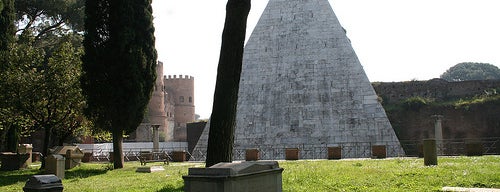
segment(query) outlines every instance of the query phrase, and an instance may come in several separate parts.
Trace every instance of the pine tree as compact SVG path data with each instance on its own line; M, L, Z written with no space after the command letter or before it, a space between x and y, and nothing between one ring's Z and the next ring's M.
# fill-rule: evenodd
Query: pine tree
M83 67L82 88L87 100L87 114L99 128L111 131L113 139L113 148L114 168L123 168L123 158L122 147L123 135L134 131L142 121L146 107L149 101L156 77L156 61L157 55L154 46L155 39L154 34L151 0L86 0L85 36L84 40L85 54L83 58Z

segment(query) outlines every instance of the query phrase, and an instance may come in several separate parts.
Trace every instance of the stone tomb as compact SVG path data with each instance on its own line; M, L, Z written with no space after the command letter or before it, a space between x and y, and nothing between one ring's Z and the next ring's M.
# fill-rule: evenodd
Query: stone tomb
M274 161L246 161L248 162L234 163L219 163L208 168L189 168L189 175L183 176L184 182L185 192L193 192L197 191L212 192L237 192L241 191L252 192L278 192L282 191L282 174L283 168L279 167L278 162Z
M84 153L81 149L76 146L57 146L52 150L52 154L63 155L61 156L65 157L65 167L66 169L70 169L80 164L83 157L84 157Z

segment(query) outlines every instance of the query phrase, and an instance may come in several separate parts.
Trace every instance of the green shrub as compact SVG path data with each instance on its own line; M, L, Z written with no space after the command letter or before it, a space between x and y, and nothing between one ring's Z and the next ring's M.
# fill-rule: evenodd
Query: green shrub
M427 105L431 102L430 99L425 98L416 96L418 97L411 97L406 99L402 101L401 102L402 107L407 110L412 110L417 111L421 109L423 107Z

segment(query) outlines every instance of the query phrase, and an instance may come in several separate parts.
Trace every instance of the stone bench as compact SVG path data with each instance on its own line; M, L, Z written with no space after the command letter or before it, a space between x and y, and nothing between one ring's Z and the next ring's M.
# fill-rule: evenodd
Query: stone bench
M164 164L169 165L169 158L168 154L164 153L143 153L139 158L139 160L141 164L141 166L145 166L147 163L154 162L164 162Z

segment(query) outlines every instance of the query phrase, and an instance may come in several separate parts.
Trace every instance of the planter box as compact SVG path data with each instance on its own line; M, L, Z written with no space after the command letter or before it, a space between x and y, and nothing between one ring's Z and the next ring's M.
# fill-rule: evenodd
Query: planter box
M175 162L182 162L186 161L186 152L184 151L173 151L172 154L172 161Z
M482 156L484 151L484 148L481 142L468 142L465 144L466 154L468 156Z
M248 161L255 161L259 160L259 150L257 149L247 149L246 152L245 160Z
M286 148L285 151L285 160L298 160L299 158L299 149L297 148Z
M386 150L386 146L384 145L373 145L372 148L372 158L376 158L380 159L382 158L386 158L387 155Z
M341 147L328 147L328 159L341 159L342 154L341 149Z

